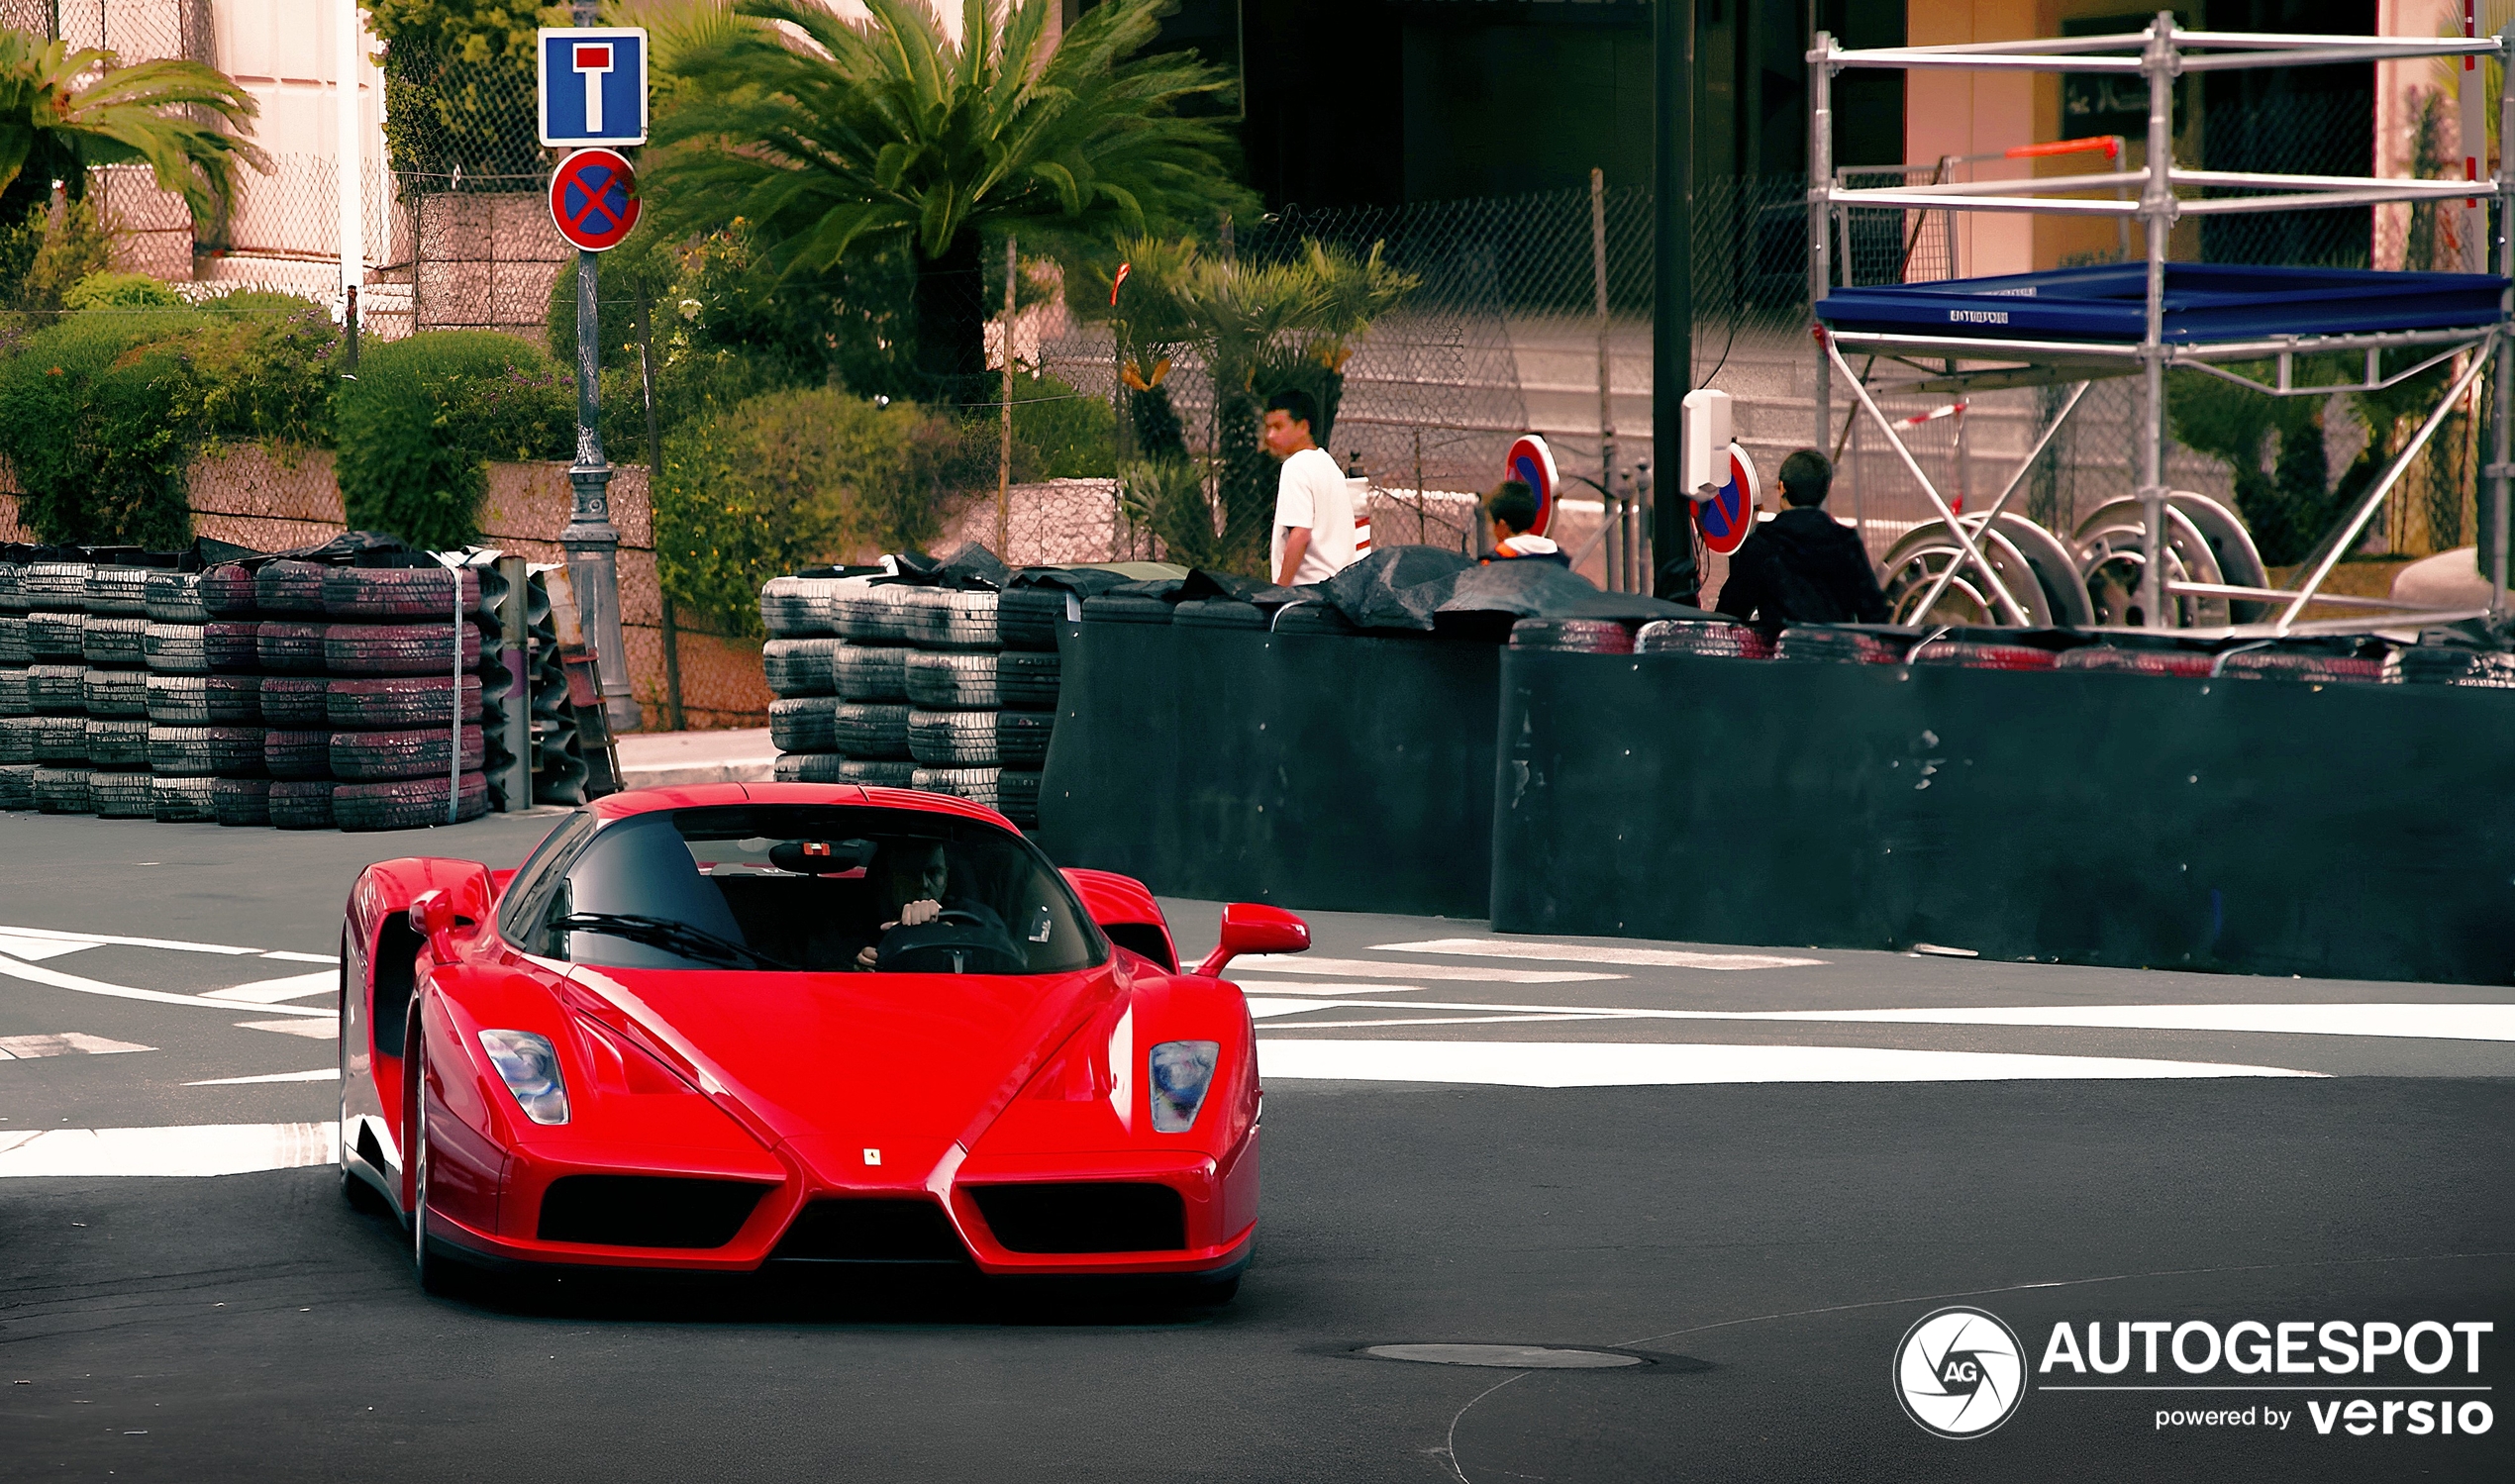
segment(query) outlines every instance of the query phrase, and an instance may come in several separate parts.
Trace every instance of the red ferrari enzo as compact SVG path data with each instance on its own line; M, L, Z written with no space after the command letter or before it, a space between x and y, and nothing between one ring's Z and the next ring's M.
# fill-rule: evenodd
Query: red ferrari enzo
M423 1286L442 1280L447 1261L737 1271L772 1264L951 1264L989 1274L1146 1274L1224 1301L1250 1258L1258 1214L1259 1092L1251 1019L1239 989L1216 976L1234 954L1306 948L1307 926L1277 909L1237 903L1225 911L1220 947L1199 967L1181 969L1163 915L1143 885L1111 873L1057 869L999 814L955 798L891 789L802 784L714 784L612 795L561 823L514 872L440 857L386 860L362 871L348 903L343 958L341 1165L404 1216Z

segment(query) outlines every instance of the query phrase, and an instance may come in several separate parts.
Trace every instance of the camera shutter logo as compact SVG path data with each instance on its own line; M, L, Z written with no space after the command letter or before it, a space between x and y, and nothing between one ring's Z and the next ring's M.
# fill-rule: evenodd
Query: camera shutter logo
M1961 1439L1986 1435L2013 1416L2024 1395L2026 1366L2021 1343L2012 1330L1996 1317L1978 1309L1954 1307L1928 1314L1909 1329L1894 1353L1893 1385L1904 1410L1919 1427L1940 1436Z

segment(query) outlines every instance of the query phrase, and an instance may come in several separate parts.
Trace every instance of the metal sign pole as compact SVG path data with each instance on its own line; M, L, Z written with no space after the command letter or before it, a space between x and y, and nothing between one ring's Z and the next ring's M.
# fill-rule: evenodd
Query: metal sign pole
M585 632L593 645L605 715L614 734L637 730L642 723L625 664L617 573L618 534L608 510L608 487L612 474L601 441L599 391L598 253L580 249L577 262L577 366L578 408L577 456L568 473L572 495L571 519L561 536Z
M1682 401L1692 386L1692 89L1694 82L1694 0L1663 0L1653 8L1656 69L1654 326L1653 456L1663 450L1671 456L1660 463L1678 465ZM1699 599L1700 577L1692 556L1690 501L1679 497L1655 513L1651 544L1654 565L1649 572L1650 590L1658 596L1690 605Z
M2494 352L2492 460L2488 468L2491 521L2488 559L2492 616L2503 617L2508 609L2510 411L2510 396L2515 396L2515 286L2501 294L2501 327ZM2515 90L2508 86L2515 78L2515 25L2501 32L2502 53L2500 107L2500 155L2497 173L2497 273L2515 277L2515 201L2508 193L2515 188Z
M2164 354L2162 341L2164 266L2173 206L2168 177L2171 144L2169 111L2176 54L2171 12L2157 13L2142 62L2149 93L2146 162L2148 177L2139 209L2146 236L2147 277L2146 325L2142 345L2143 388L2139 491L2147 540L2141 593L2146 628L2167 628L2165 563L2166 542L2166 503L2163 466Z

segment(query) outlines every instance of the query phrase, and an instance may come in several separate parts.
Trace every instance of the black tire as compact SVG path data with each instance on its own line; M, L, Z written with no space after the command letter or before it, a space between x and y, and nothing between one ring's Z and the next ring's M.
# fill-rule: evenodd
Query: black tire
M931 710L965 709L995 709L1001 705L998 677L1000 654L993 652L942 651L917 650L908 655L905 666L905 688L910 705Z
M298 615L318 617L325 615L324 580L330 569L319 563L295 560L281 560L265 563L255 574L255 604L258 612L265 615Z
M1058 626L1066 617L1069 593L1060 587L1027 586L1009 589L999 595L998 628L1000 642L1006 648L1055 652Z
M148 768L150 761L149 748L151 724L144 719L103 719L91 717L84 722L84 756L96 768Z
M201 606L211 621L252 619L257 615L256 578L252 571L237 563L226 563L205 569L196 590Z
M468 672L479 665L481 633L475 624L408 623L387 625L345 624L333 626L325 646L325 659L331 673L337 676L386 676L410 674L449 674L457 668ZM457 643L461 648L458 666L454 658Z
M909 640L920 648L960 650L993 649L1000 646L997 592L941 588L915 589L906 609Z
M100 564L92 567L84 589L84 609L91 615L116 615L145 617L148 582L153 570L147 567L107 564Z
M86 663L96 666L143 668L147 663L146 636L149 624L146 618L90 615L82 627L82 652Z
M90 788L90 770L83 766L62 767L38 765L32 772L32 791L36 807L46 814L92 814L93 810Z
M160 774L153 778L151 793L151 812L156 821L170 823L213 823L216 819L212 793L217 779L193 776L168 776Z
M432 675L331 680L327 686L324 721L335 730L445 727L452 722L453 677ZM461 712L464 721L476 721L483 715L483 677L467 675L462 680ZM504 684L508 680L503 669L490 678Z
M29 662L84 662L84 630L88 617L83 613L58 610L38 610L26 616L26 645Z
M1614 620L1522 618L1513 625L1509 643L1513 648L1594 653L1624 654L1634 652L1634 634L1623 622Z
M332 774L337 780L365 782L446 775L449 767L450 732L445 727L386 731L338 731L331 734L330 756ZM460 728L461 767L468 772L478 772L484 759L483 732L474 724Z
M821 752L839 750L834 713L839 704L832 698L815 696L775 700L769 706L769 729L772 742L780 751Z
M20 589L28 610L84 611L86 584L92 569L89 563L78 561L37 561L21 568Z
M223 826L242 827L267 827L271 822L268 806L268 795L272 785L266 778L222 778L215 779L212 791L212 809L218 823Z
M203 626L206 661L212 673L260 673L258 654L259 622L249 620L214 620Z
M1172 605L1159 599L1136 595L1109 594L1087 599L1081 604L1081 621L1087 623L1168 624L1174 620Z
M147 668L160 673L207 674L210 669L205 624L151 622L144 634L143 652Z
M147 717L149 671L133 668L89 668L82 677L82 706L89 717L142 718Z
M2219 673L2226 677L2289 680L2316 683L2353 683L2380 681L2383 662L2320 651L2264 649L2230 652L2219 665Z
M330 732L274 728L266 731L263 740L263 758L265 767L272 778L287 781L328 781L330 777Z
M447 823L448 780L442 773L434 777L339 784L332 793L332 812L335 823L345 831L361 832L424 828ZM488 790L484 777L476 771L463 773L456 801L457 822L478 819L488 812Z
M840 776L840 770L848 760L843 754L826 751L781 753L773 760L773 782L833 784L847 781Z
M197 572L179 572L160 569L150 572L145 589L144 612L153 623L204 625L210 617L201 595L202 574Z
M2396 648L2385 662L2383 678L2391 683L2489 688L2515 688L2515 654L2492 651L2459 649L2430 644Z
M829 638L786 638L769 640L763 646L763 674L772 695L782 698L829 696L835 694L834 658L843 642Z
M0 668L0 718L29 716L33 714L28 673L25 666Z
M336 785L327 780L287 780L272 782L269 795L269 823L282 830L330 829L334 826L333 799Z
M0 665L21 668L33 661L27 643L27 618L23 615L0 615ZM0 572L9 569L0 566Z
M838 782L865 787L911 788L916 765L911 760L877 759L850 757L839 768Z
M1732 623L1683 620L1661 620L1644 624L1635 636L1634 653L1685 653L1717 657L1771 658L1773 645L1753 628Z
M998 655L997 690L1003 705L1009 709L1032 710L1052 710L1057 705L1062 667L1056 651L1029 651L1007 650Z
M999 770L997 781L997 809L1016 825L1027 828L1036 828L1043 775L1036 771L1007 768Z
M230 726L190 727L151 726L149 738L149 758L151 768L163 776L212 776L252 779L267 774L264 753L265 728Z
M913 650L903 645L850 640L834 653L832 661L835 693L847 701L865 703L898 703L906 701L906 663Z
M153 779L149 770L144 767L133 769L92 769L90 773L90 801L93 812L102 818L133 819L153 819Z
M32 763L0 764L0 810L30 810L36 807L32 781L39 765Z
M996 803L999 770L993 767L919 767L913 775L911 786L918 791L951 795L992 808Z
M28 607L22 584L23 564L0 560L0 614L23 617Z
M40 720L32 717L0 717L0 765L23 765L37 762L37 742L41 727Z
M319 675L272 675L262 677L256 694L259 718L268 726L303 730L328 729L332 726L329 713L329 692L332 682Z
M38 725L34 750L35 760L57 766L82 766L86 764L87 722L83 714L71 715L47 715L36 718Z
M259 702L259 694L264 678L256 674L233 675L213 674L207 678L206 692L211 723L215 725L262 725L263 719Z
M997 765L996 711L940 711L912 710L907 720L907 740L910 755L930 769L985 768Z
M995 713L995 740L997 764L1003 768L1036 771L1044 766L1056 718L1054 713L1009 711Z
M28 667L28 699L30 710L36 714L83 714L85 665L81 664L38 663Z
M1248 630L1263 630L1268 626L1269 614L1252 604L1228 599L1186 601L1175 607L1173 622L1183 627L1191 627Z
M822 637L831 633L832 607L829 590L836 585L836 579L783 576L770 579L761 589L758 605L766 631L774 638Z
M834 709L836 749L852 757L870 760L894 760L910 758L908 735L909 708L903 705L860 703L841 703ZM793 750L831 750L799 747Z
M1816 660L1864 663L1896 663L1901 659L1900 647L1870 635L1820 626L1794 626L1781 631L1775 650L1775 657L1782 660Z
M908 605L915 588L900 583L882 583L839 590L833 601L833 625L839 635L853 642L895 644L908 643Z
M260 621L257 632L256 654L258 667L267 674L321 675L327 670L326 639L333 626L319 621L286 619Z
M332 567L325 570L321 578L322 612L335 620L453 620L459 590L460 611L466 618L483 612L479 576L472 570L433 566L406 568Z

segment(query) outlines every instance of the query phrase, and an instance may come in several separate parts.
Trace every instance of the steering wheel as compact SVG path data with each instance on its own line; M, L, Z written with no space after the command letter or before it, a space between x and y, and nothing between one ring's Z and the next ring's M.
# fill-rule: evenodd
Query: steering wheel
M1013 943L1005 928L987 915L965 909L944 909L924 924L894 926L883 934L875 948L877 970L892 972L940 972L1026 973L1027 958Z
M941 909L929 922L973 928L982 928L987 925L978 914L964 909Z

